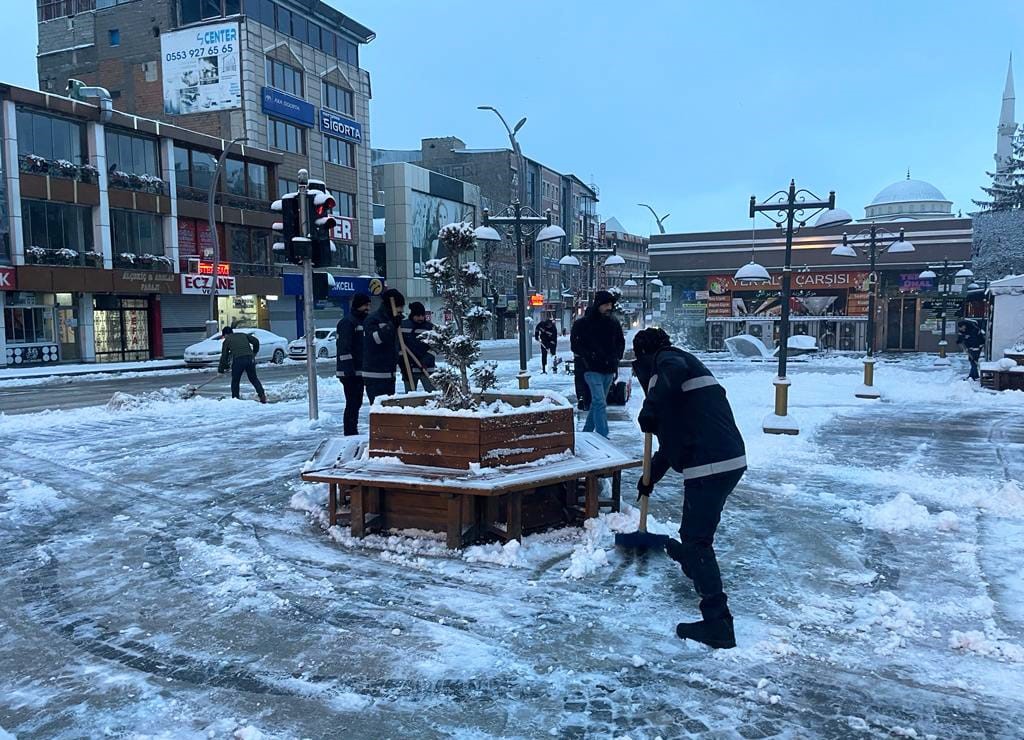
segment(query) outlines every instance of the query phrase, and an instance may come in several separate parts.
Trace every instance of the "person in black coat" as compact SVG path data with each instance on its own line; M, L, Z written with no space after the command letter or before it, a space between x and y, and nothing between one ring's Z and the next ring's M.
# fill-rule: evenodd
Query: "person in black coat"
M369 296L363 293L357 293L351 298L350 311L337 323L336 340L336 374L343 387L345 399L345 407L343 417L343 432L345 436L358 435L358 418L365 389L363 375L363 341L364 323L368 314L371 300Z
M429 347L422 338L423 333L434 331L435 327L427 318L425 306L420 302L412 302L409 306L409 317L401 323L401 330L406 348L411 355L409 359L412 372L412 381L411 385L404 369L404 360L400 368L407 393L416 390L417 384L422 383L424 391L431 392L435 389L429 377L429 372L436 368L436 359Z
M624 355L625 339L621 325L612 315L616 298L611 292L597 291L593 302L584 315L573 324L570 340L572 353L576 356L576 364L582 366L585 381L590 393L590 406L583 432L595 431L605 437L609 436L607 418L607 398L609 390L617 374L619 362Z
M550 314L548 314L543 321L539 322L534 333L534 338L541 344L541 351L542 373L546 373L547 358L549 354L554 358L557 352L558 330Z
M986 335L977 322L971 319L962 319L957 322L957 344L963 346L967 353L970 364L970 370L969 379L980 380L979 362L985 345Z
M724 504L746 470L745 448L724 389L709 370L692 354L672 346L669 336L659 327L640 331L634 339L634 372L647 395L638 419L642 431L658 436L658 449L652 460L650 482L645 486L642 477L638 483L638 495L647 496L670 469L682 474L684 481L683 507L680 530L680 541L670 540L667 549L670 556L680 563L683 573L692 580L700 601L701 621L676 625L679 638L695 640L716 648L735 648L733 623L713 545Z
M380 304L376 310L369 314L364 324L364 334L363 377L367 395L371 403L379 396L395 394L395 373L399 360L398 329L403 317L402 309L405 305L404 295L394 289L388 289L382 294ZM393 311L392 300L396 306Z

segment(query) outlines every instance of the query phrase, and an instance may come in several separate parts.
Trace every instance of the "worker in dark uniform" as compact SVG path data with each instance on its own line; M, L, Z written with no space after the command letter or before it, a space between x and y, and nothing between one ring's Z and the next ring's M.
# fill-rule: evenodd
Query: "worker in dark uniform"
M357 293L351 299L349 312L338 322L336 336L336 374L343 387L345 399L345 407L343 415L343 432L345 436L358 435L358 418L365 389L363 375L363 345L364 323L368 315L371 299L367 294Z

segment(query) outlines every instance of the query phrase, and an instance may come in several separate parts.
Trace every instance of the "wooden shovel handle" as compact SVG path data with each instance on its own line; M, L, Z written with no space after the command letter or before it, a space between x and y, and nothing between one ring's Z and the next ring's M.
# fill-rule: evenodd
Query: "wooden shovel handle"
M649 486L651 479L651 462L653 446L653 435L645 432L642 476L644 484ZM638 530L641 532L647 532L647 520L649 496L642 496L640 504L640 518Z
M405 369L406 370L409 387L412 387L414 380L411 366L409 360L409 355L405 343L400 324L397 328L398 338ZM389 299L393 317L399 315L399 312L394 298L390 297Z

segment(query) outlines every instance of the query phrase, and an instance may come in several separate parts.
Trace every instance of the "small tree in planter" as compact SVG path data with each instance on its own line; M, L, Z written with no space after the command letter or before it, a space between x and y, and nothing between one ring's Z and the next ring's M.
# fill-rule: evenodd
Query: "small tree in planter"
M25 253L26 261L31 264L44 264L47 257L47 249L34 245L26 248Z
M97 267L102 268L103 266L103 255L95 250L91 250L84 253L85 262L87 266L95 268Z
M431 260L426 263L426 275L436 293L441 296L453 320L423 337L431 349L446 360L447 366L434 372L430 377L440 392L440 406L455 410L473 409L479 404L478 397L474 397L474 388L485 391L496 384L495 365L489 363L473 367L480 356L480 347L476 337L491 315L489 311L473 304L471 293L482 283L483 275L479 265L472 261L463 262L476 248L474 229L469 223L453 223L445 226L439 231L439 238L447 253L446 258Z

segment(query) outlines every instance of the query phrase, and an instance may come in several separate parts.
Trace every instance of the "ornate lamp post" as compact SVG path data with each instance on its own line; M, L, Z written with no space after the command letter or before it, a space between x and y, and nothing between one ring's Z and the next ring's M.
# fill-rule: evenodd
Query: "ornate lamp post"
M948 297L954 286L956 278L973 279L974 273L963 263L951 263L948 259L944 259L941 264L928 265L927 269L918 274L920 279L934 279L939 278L938 286L941 293L940 316L941 325L940 330L939 355L936 359L934 365L940 367L949 366L951 362L946 353L948 343L946 339L947 331L946 327L947 323ZM937 274L936 269L941 273L941 277Z
M633 287L642 286L641 323L641 328L646 328L647 302L647 290L648 284L654 287L663 287L664 283L660 280L659 273L654 272L650 272L645 268L642 274L636 275L630 275L627 280L623 283L624 287Z
M483 225L474 230L478 241L502 241L502 236L494 226L502 227L511 232L515 244L517 264L516 286L517 290L517 325L519 336L520 371L518 376L520 389L529 388L529 376L527 370L527 360L528 340L526 330L526 297L524 267L524 238L536 234L535 241L537 245L546 241L558 240L565 236L564 230L559 226L552 224L550 210L543 217L516 200L501 215L491 216L486 208L482 210Z
M823 211L815 223L815 229L848 223L853 220L848 213L835 207L835 192L830 192L828 200L822 200L808 190L796 188L795 181L791 181L788 190L777 191L759 205L755 195L750 198L749 215L752 220L757 213L762 213L777 226L786 230L786 242L782 281L778 375L773 382L775 386L775 412L764 419L763 428L764 433L797 435L800 427L788 414L788 389L791 383L787 377L789 326L792 279L792 249L793 235L797 224L801 227L818 212ZM756 282L768 280L768 271L752 259L750 263L740 268L733 278L739 282Z
M914 245L905 239L904 231L901 227L898 236L881 228L876 223L851 237L844 233L842 245L832 249L832 255L855 258L859 256L857 249L857 241L861 242L860 247L869 257L869 284L867 338L867 354L864 360L864 382L862 388L855 394L857 398L872 399L880 399L880 393L873 385L873 376L875 341L875 305L878 282L876 262L880 246L878 239L880 232L885 239L895 239L885 250L890 254L907 253L915 251Z

